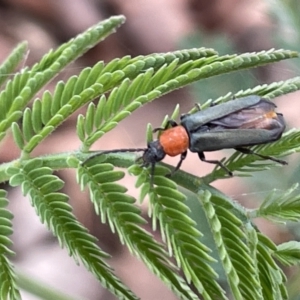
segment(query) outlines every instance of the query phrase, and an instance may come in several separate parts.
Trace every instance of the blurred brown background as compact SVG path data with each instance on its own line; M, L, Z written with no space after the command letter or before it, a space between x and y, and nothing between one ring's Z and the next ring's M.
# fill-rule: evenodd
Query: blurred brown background
M276 33L278 25L270 15L270 8L266 1L228 0L154 0L150 1L92 0L0 0L0 60L3 60L18 42L25 40L29 42L29 54L23 65L31 65L40 59L50 48L54 48L103 19L118 14L124 14L128 20L120 29L69 67L58 79L66 80L71 74L78 74L82 68L93 64L100 60L108 61L115 57L163 52L192 47L214 47L223 54L227 53L257 51L278 47L273 38ZM75 298L99 300L115 298L98 284L87 271L76 266L65 250L61 250L52 236L39 222L27 199L22 198L20 190L15 189L9 191L11 202L10 208L15 215L14 249L17 253L15 261L18 268L26 273L68 293ZM196 101L204 101L211 97L218 97L228 92L293 77L294 73L286 62L258 69L252 73L228 78L228 85L221 82L210 85L181 90L164 97L163 101L157 101L135 113L94 147L94 149L109 149L145 146L145 132L147 123L151 122L154 127L159 125L165 115L171 113L178 102L181 106L181 112L188 111ZM75 173L69 169L57 173L66 181L65 192L71 196L70 201L78 218L100 240L99 245L114 257L108 262L115 268L117 273L141 299L176 299L166 288L120 245L118 237L112 234L107 226L101 225L98 216L94 215L87 193L80 192L75 181ZM75 133L75 115L36 150L36 155L77 149L80 145ZM265 187L254 181L250 184L246 184L236 177L216 184L222 190L248 206L256 206L255 201L257 188L265 194L274 186L274 182L268 181ZM283 98L276 103L289 121L289 126L299 126L298 116L295 112L295 94ZM188 159L183 163L183 168L198 175L205 175L211 167L199 161L196 155L188 155ZM279 230L269 223L260 221L261 229L278 242L289 238L285 228ZM18 151L11 139L6 139L1 148L1 161L9 161L19 156ZM290 177L292 173L288 168L274 168L276 180L280 169L280 176ZM131 193L136 196L136 192L133 188L134 178L127 177L125 181ZM208 157L219 158L223 157L225 153L208 155ZM25 293L23 299L38 299ZM53 89L55 82L49 85L49 89ZM174 163L173 158L165 161ZM195 165L199 165L199 169L195 171Z

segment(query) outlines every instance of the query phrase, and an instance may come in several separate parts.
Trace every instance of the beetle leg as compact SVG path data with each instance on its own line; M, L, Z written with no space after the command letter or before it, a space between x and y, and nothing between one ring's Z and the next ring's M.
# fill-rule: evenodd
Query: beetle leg
M271 161L277 162L283 165L287 165L287 162L283 160L277 159L271 156L267 156L259 154L248 148L238 147L234 149L242 153L247 154L252 154L264 159L273 160Z
M186 157L187 155L187 151L186 151L182 153L181 154L180 159L174 170L170 173L165 176L167 177L171 177L175 172L179 170L181 166L183 161Z
M199 152L198 155L201 161L203 161L209 163L218 165L220 167L227 172L229 176L233 176L233 173L221 162L217 160L206 160L205 156L203 152Z
M174 127L178 126L177 122L176 122L173 120L168 120L165 127L164 128L160 127L153 129L152 133L153 132L154 133L158 131L163 131L169 128L170 127Z
M174 173L178 170L179 170L181 166L183 161L186 157L187 155L187 151L186 151L182 153L181 154L180 159L177 165L173 171L172 173Z

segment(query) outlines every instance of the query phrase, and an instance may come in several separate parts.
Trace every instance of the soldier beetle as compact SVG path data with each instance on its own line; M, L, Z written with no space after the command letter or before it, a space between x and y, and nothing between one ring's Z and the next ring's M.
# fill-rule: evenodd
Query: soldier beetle
M166 155L173 156L180 155L180 159L173 172L179 169L189 150L198 154L201 161L218 165L222 168L232 177L232 172L218 160L207 160L203 152L232 148L243 153L254 155L264 159L268 159L284 165L286 162L270 156L265 156L254 152L246 147L250 146L269 143L278 140L281 136L285 128L285 122L282 114L275 112L276 105L273 103L256 95L252 95L247 97L232 100L222 104L212 106L202 111L202 110L192 114L186 114L181 116L180 125L173 120L169 120L164 128L156 128L153 132L162 131L158 139L148 143L147 148L127 149L123 149L108 151L104 151L93 155L86 160L105 153L120 152L144 152L141 158L144 167L151 165L151 175L153 176L155 165L159 161L163 160Z

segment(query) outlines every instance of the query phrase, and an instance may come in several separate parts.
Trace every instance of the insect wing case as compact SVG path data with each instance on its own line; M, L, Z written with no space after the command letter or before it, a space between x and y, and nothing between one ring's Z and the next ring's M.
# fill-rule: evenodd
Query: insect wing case
M198 130L201 126L209 123L213 121L229 115L236 112L248 107L252 106L260 102L261 98L258 96L254 95L229 101L225 103L213 106L206 109L202 111L197 112L193 114L188 114L181 116L181 123L186 129L188 133L191 133Z
M190 151L195 152L214 151L229 148L241 147L268 143L279 139L281 136L285 128L285 122L282 115L275 112L275 104L264 99L259 99L259 101L253 105L237 110L217 119L212 119L202 126L198 127L196 131L189 132L190 136Z

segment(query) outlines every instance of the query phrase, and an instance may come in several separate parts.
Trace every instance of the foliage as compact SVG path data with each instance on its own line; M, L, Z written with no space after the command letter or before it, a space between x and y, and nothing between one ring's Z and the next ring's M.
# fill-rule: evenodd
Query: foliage
M297 57L298 53L286 50L273 50L237 55L220 55L212 49L201 48L135 57L126 56L107 63L100 62L63 82L58 82L54 91L45 90L39 99L34 96L50 80L66 66L112 32L125 21L123 16L117 16L102 22L43 57L41 61L31 68L27 67L10 78L3 75L0 80L6 83L0 95L0 139L4 138L11 129L16 144L21 150L21 156L17 160L0 166L0 182L8 180L11 187L20 186L24 194L29 196L31 203L40 219L57 238L61 246L66 248L77 263L82 263L98 279L100 283L121 299L135 299L139 298L115 275L107 260L110 256L98 247L95 239L73 215L68 196L60 191L65 183L52 173L63 168L77 168L77 179L82 189L88 188L92 202L101 222L108 223L112 231L118 235L122 243L182 299L198 299L200 294L204 299L226 299L230 298L219 281L216 266L221 263L228 286L234 299L288 299L284 284L286 279L275 259L288 266L299 263L299 245L295 241L276 246L253 225L252 219L259 216L282 221L299 221L299 199L294 188L280 195L275 190L257 210L249 211L209 185L215 180L227 177L226 172L218 167L205 177L198 178L179 170L170 180L165 175L173 168L162 163L156 166L152 186L149 170L136 164L133 156L127 153L108 153L85 162L90 156L89 148L99 139L135 110L162 95L202 79ZM7 202L5 192L1 190L0 201L0 287L1 299L18 299L19 295L15 272L8 258L12 253L9 249L11 242L9 237L12 232L11 215L6 208ZM51 154L44 157L34 157L31 152L62 124L68 117L88 103L86 113L78 116L76 130L82 146L72 153ZM118 182L124 176L124 172L113 167L128 168L129 172L137 177L137 186L141 192L140 201L149 196L149 215L153 223L153 229L160 227L163 242L156 241L152 235L142 228L146 221L142 216L134 198L127 194L127 189ZM260 86L216 99L215 103L228 101L233 98L256 94L269 99L300 89L300 77L284 81ZM186 202L186 197L178 188L177 184L192 192L197 196L206 217L218 254L215 258L203 240L203 233L196 226ZM253 172L274 166L274 162L264 161L253 155L235 153L223 163L238 176L247 176ZM253 148L264 155L286 156L299 150L300 130L289 130L278 142ZM20 62L26 50L25 44L21 44L3 64L0 71L7 75ZM153 137L148 129L148 140ZM211 104L211 99L202 108ZM173 116L179 113L177 107ZM98 97L98 102L91 102Z

